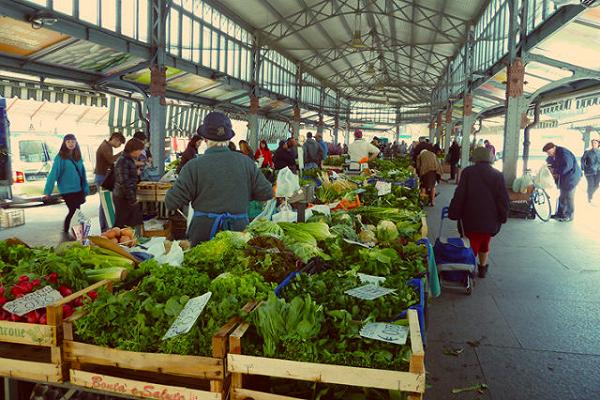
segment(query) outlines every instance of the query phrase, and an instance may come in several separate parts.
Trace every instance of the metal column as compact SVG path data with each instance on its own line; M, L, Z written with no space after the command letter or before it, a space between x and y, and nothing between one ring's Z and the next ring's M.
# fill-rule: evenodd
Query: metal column
M345 138L344 143L349 146L351 133L350 120L350 110L348 107L346 114L346 127Z
M454 128L454 124L452 120L452 114L453 110L452 108L452 104L449 104L446 113L446 118L445 120L446 124L445 128L444 145L443 150L444 148L444 153L447 154L451 143L451 137L453 133ZM440 146L441 148L441 143Z
M472 112L473 95L469 93L464 97L463 110L462 132L461 153L461 168L465 168L470 165L470 143L471 135L474 119Z
M436 134L435 123L435 118L432 118L432 119L429 125L429 141L432 142L433 142Z
M582 135L582 138L584 142L584 149L586 150L590 148L591 136L592 128L591 126L587 126L585 129L585 130Z
M325 91L323 85L321 84L320 96L319 103L319 110L318 119L317 130L317 134L323 135L324 129L324 120L323 110L325 95Z
M165 99L166 85L165 49L166 37L165 28L166 20L169 10L168 2L164 0L152 0L152 20L151 39L154 52L150 65L151 73L151 96L147 101L147 105L149 116L149 125L150 147L153 157L152 161L153 166L157 168L160 175L164 174L165 162L166 118L166 103Z
M401 116L401 112L399 107L397 107L396 110L396 116L395 123L396 121L395 132L395 142L398 143L399 143L400 139L400 132Z
M443 128L443 122L442 120L443 116L443 112L439 111L437 115L436 126L435 138L435 142L439 143L440 141Z
M252 149L257 149L259 141L259 116L258 118L259 99L253 93L250 97L250 108L248 116L248 128L247 141Z
M516 36L522 32L518 17L519 11L517 7L518 0L508 0L509 10L509 65L507 69L508 74L506 95L507 101L505 120L504 145L503 152L503 174L507 185L511 186L517 175L517 164L519 153L520 134L525 103L523 91L524 83L524 65L520 57L518 57L518 49L516 41ZM524 1L525 9L528 4Z
M292 135L295 139L299 138L300 130L300 109L298 105L294 105L294 112L293 119L291 124L292 130Z

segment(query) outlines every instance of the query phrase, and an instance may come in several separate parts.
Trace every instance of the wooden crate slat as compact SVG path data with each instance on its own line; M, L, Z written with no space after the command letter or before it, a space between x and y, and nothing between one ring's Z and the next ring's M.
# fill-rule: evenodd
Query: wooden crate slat
M428 227L427 221L426 217L422 217L422 219L421 238L427 238L429 232Z
M56 345L56 327L45 325L34 324L6 321L0 321L0 342L5 342L21 344L35 345L48 347Z
M133 352L69 341L64 341L63 346L66 361L76 362L80 364L89 364L139 370L183 376L211 379L223 379L223 360L207 357Z
M228 354L228 368L230 372L300 380L363 387L367 387L390 390L424 393L425 387L425 374L374 369L302 362L232 354Z
M250 398L254 400L306 400L299 398L286 396L262 392L246 389L237 388L232 390L233 396L231 400L244 400Z
M55 382L63 382L62 369L60 364L27 361L4 358L0 358L0 375L20 379L28 379L40 381Z
M410 334L411 348L413 355L424 355L424 349L422 340L420 324L417 311L412 309L408 310L409 330Z
M72 384L98 390L120 394L124 394L144 398L157 399L174 398L192 400L222 400L221 394L181 387L161 385L147 382L121 378L72 369L70 372L70 380Z

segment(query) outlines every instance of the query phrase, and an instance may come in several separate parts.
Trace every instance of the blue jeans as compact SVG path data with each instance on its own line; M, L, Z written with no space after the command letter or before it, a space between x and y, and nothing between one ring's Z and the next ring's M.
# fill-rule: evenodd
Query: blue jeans
M108 223L106 219L102 205L101 201L99 208L99 219L101 232L106 232L109 228ZM105 178L105 175L100 175L96 174L95 177L95 181L97 188L98 194L102 190L101 185Z
M306 170L318 168L318 166L317 164L313 162L309 162L304 165L304 169Z

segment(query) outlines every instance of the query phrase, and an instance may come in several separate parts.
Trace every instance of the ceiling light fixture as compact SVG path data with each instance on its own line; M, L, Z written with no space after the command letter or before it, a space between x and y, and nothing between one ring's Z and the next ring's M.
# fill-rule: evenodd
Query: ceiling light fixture
M358 49L366 48L367 47L362 38L361 20L360 5L360 0L359 0L355 15L354 28L353 37L351 43L351 47Z
M33 29L39 29L45 26L50 26L55 24L58 22L58 18L52 13L47 11L38 11L32 15L28 17L28 20L31 24Z

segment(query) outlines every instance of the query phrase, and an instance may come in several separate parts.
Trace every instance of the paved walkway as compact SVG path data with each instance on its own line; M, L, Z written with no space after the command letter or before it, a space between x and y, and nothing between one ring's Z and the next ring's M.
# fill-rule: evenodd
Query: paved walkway
M459 291L442 290L442 297L431 300L427 351L428 388L426 400L478 399L509 400L600 400L600 276L600 208L589 206L579 195L575 222L565 223L510 219L492 243L490 270L486 279L478 279L470 297ZM428 210L431 239L437 236L441 206L449 204L455 185L442 185L436 207ZM452 388L464 388L484 382L489 388L482 394L475 392L452 393ZM459 356L443 354L449 349L463 349Z

